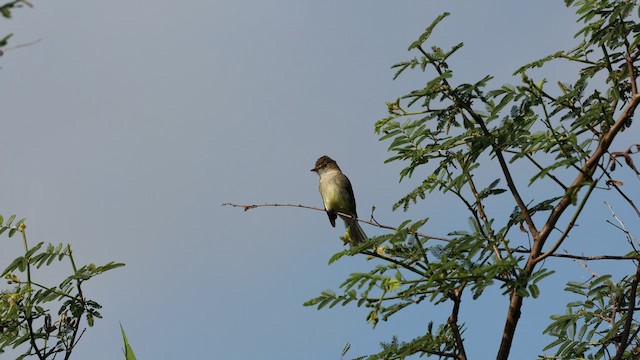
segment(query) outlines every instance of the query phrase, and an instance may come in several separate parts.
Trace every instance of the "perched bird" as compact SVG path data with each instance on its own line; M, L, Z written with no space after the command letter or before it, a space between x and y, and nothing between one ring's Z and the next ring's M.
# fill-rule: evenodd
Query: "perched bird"
M351 217L340 215L350 236L354 243L360 243L366 241L367 237L357 221L354 220L357 216L355 199L351 184L348 178L343 174L335 161L326 155L321 157L316 161L315 166L311 171L316 172L319 176L319 191L322 197L325 209L331 224L335 228L335 221L339 213L350 215Z

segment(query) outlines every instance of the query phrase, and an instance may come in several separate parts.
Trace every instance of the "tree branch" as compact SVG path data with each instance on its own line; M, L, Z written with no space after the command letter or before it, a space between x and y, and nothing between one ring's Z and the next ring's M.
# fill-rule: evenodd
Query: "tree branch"
M625 36L624 42L626 49L625 60L627 68L629 80L631 84L632 95L637 95L638 91L634 66L634 60L630 52L630 44Z
M610 260L627 260L640 261L640 255L633 256L629 255L600 255L592 256L578 255L566 253L554 253L549 255L549 257L565 258L579 260L587 261ZM526 250L514 249L513 252L518 253L530 253L530 250Z
M242 208L245 212L255 208L262 207L295 207L319 211L325 212L326 210L323 208L299 204L288 204L272 203L254 204L246 205L230 203L223 203L222 206L229 206L238 208ZM370 220L366 220L358 218L353 218L351 215L337 212L338 215L353 219L353 220L371 225L379 228L397 231L399 227L395 227L381 224L375 221ZM418 232L415 232L415 235L428 239L432 239L447 242L452 242L453 240L449 238L433 235L426 234Z
M556 183L565 191L567 190L567 186L563 184L560 180L549 171L544 175L551 179ZM530 154L524 154L525 157L536 167L541 171L545 170L544 169ZM518 152L505 150L505 152L512 154L518 154L516 153Z
M42 39L37 39L37 40L27 43L20 44L9 47L0 48L0 56L1 56L8 51L17 49L31 46L36 44L40 42L41 40Z
M423 277L426 277L426 273L423 272L410 265L386 256L380 254L374 251L361 251L362 254L377 258L388 261L406 269L415 273Z
M595 180L589 187L578 208L567 225L565 229L551 249L545 253L541 255L534 260L535 262L539 262L543 260L555 252L561 245L567 237L569 233L574 226L577 219L584 208L585 205L597 183Z
M497 241L495 235L485 211L483 203L477 190L472 176L466 169L465 165L459 160L462 170L465 174L467 178L467 182L471 191L473 195L476 200L477 207L477 211L479 215L482 220L482 224L477 220L480 226L479 227L484 236L491 242L491 246L496 256L500 260L504 260L497 246ZM475 214L475 212L465 199L464 201L467 206L471 212ZM462 197L460 194L459 196L461 199ZM484 229L488 232L487 234Z
M623 330L620 342L620 346L617 351L614 360L621 360L624 353L630 343L629 337L631 328L633 321L633 317L635 310L636 299L638 284L640 280L640 262L637 267L635 275L631 285L628 301L629 306L627 311Z
M462 360L466 360L467 358L464 345L464 342L461 335L458 323L458 316L460 307L461 299L462 292L464 288L464 284L459 288L454 290L450 296L451 299L454 303L451 314L448 319L449 326L450 326L453 334L456 345L457 353L457 359Z
M26 307L24 314L28 329L30 344L35 353L40 359L44 359L41 349L37 346L35 329L33 327L33 322L34 318L33 313L34 308L33 303L31 271L31 257L26 255L29 254L29 249L26 234L26 226L23 222L19 227L19 231L21 232L25 254L27 281L26 286L27 290Z
M633 209L638 217L640 217L640 210L630 198L620 189L618 185L618 181L614 180L613 178L607 170L608 169L601 164L599 166L608 179L609 180L605 183L609 186L614 188L627 202ZM632 146L626 152L630 154ZM640 150L640 145L636 144L636 145ZM616 161L614 158L610 161Z

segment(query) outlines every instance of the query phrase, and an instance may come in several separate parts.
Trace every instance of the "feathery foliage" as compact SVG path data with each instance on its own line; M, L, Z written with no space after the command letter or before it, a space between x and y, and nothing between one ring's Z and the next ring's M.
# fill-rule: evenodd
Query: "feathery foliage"
M628 234L629 252L611 256L585 256L559 252L595 191L613 190L610 196L619 196L640 216L635 203L639 191L625 191L613 173L623 158L627 168L638 174L633 159L640 145L624 144L625 152L609 151L617 135L633 126L633 114L640 102L637 81L640 32L638 1L566 0L566 6L574 8L583 28L576 34L579 44L573 49L559 51L522 66L513 73L519 83L492 86L492 76L483 74L472 80L459 79L449 60L460 52L462 42L446 48L430 44L430 36L449 14L440 14L408 48L413 58L393 65L395 79L402 76L423 76L425 85L387 104L388 116L376 122L375 131L388 146L390 156L385 162L402 162L400 181L418 180L418 185L393 206L408 212L435 191L459 201L467 211L471 229L452 229L446 238L421 234L429 218L404 222L395 231L334 255L330 262L359 253L379 260L370 271L351 274L340 286L340 293L327 290L304 305L320 308L352 304L369 309L366 320L374 326L406 308L427 303L450 307L448 320L437 325L430 321L426 332L402 343L396 338L382 345L381 352L360 358L401 359L417 354L452 359L467 359L464 333L469 325L459 318L462 297L477 299L489 288L498 288L510 300L497 359L508 359L524 301L531 301L540 295L540 282L555 272L544 260L551 256L577 261L628 261L638 270L616 281L609 275L598 276L584 283L570 282L565 290L583 298L567 304L566 314L553 316L545 333L554 340L540 352L555 351L555 355L542 358L637 359L640 351L637 286L640 279L640 256ZM573 83L534 78L548 63L566 60L577 68ZM536 199L522 195L535 184L548 189ZM508 215L492 208L496 202L511 203L514 210ZM531 173L528 182L517 181L513 173Z

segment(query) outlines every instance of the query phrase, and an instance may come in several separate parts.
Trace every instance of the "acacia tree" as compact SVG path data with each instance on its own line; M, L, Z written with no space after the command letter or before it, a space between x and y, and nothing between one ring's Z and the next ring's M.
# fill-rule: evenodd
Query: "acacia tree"
M320 307L351 304L370 308L367 320L373 324L422 301L450 304L449 320L439 325L430 324L426 333L404 342L395 340L384 344L381 351L370 358L393 359L415 355L435 355L441 358L466 359L463 319L459 317L462 297L477 299L489 288L498 287L510 298L496 359L508 359L524 302L534 300L539 294L538 282L554 273L552 266L543 260L553 257L583 261L626 261L634 263L635 271L616 279L611 274L593 277L585 282L570 282L565 289L581 298L557 309L545 332L554 339L543 351L556 351L554 358L637 359L640 355L640 327L637 317L640 258L634 238L621 219L618 226L629 245L621 254L580 255L558 251L571 242L569 235L577 224L590 225L580 215L592 204L593 194L604 190L621 197L640 219L637 205L638 183L624 184L613 176L622 168L640 177L632 156L640 151L638 143L619 144L614 142L619 134L633 126L633 114L640 101L637 82L640 35L637 0L565 0L567 7L574 7L583 27L575 36L581 42L573 49L560 51L517 69L514 75L521 79L519 84L489 88L490 75L473 82L457 79L449 61L462 44L445 49L427 44L433 30L448 14L441 14L408 49L416 56L393 66L397 77L413 71L426 78L426 85L388 104L389 115L374 125L380 140L389 142L390 162L403 162L400 180L422 173L429 173L416 188L396 203L394 207L406 209L422 201L431 192L441 192L459 201L467 211L474 229L452 229L446 237L421 233L428 218L404 222L393 231L335 254L333 262L346 255L365 255L383 260L369 272L351 274L336 293L328 290L305 304ZM568 61L578 69L572 84L533 78L533 68L543 68L551 61ZM513 203L513 212L505 214L492 208L493 199ZM513 172L534 171L529 184L516 181ZM494 169L497 163L499 178L486 179L484 168ZM544 185L545 192L530 193L537 185Z

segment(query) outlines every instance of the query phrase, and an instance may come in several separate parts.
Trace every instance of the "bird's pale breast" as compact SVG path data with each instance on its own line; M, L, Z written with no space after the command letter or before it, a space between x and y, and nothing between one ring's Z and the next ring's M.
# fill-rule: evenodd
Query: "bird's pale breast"
M349 180L339 171L333 171L323 175L320 180L320 191L322 195L324 205L327 210L348 213L353 212L353 207L350 203L350 196L344 183Z

